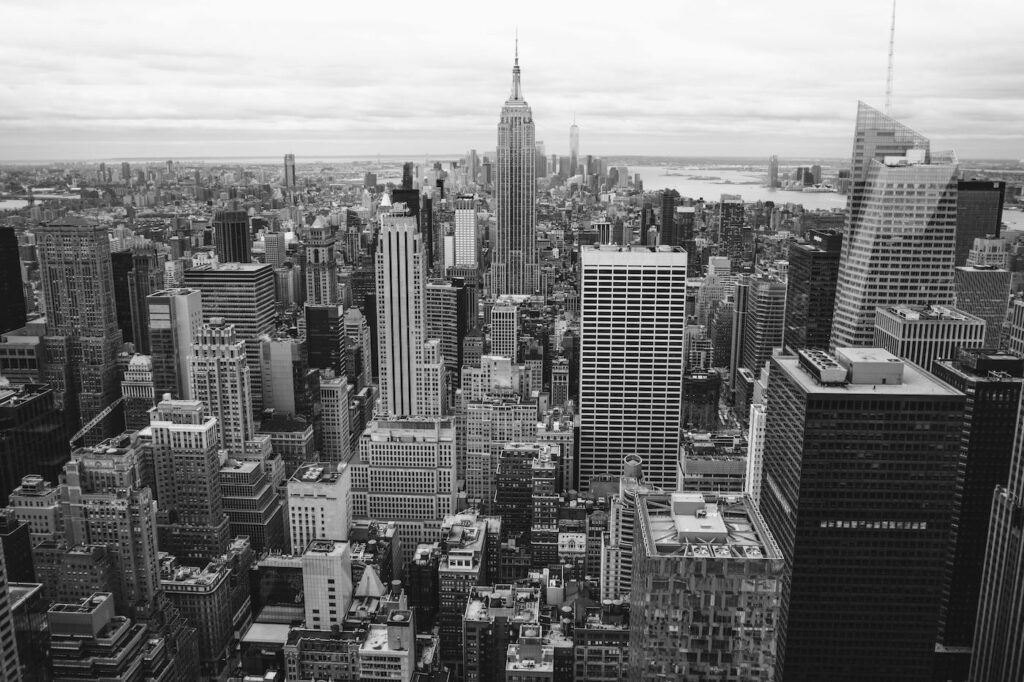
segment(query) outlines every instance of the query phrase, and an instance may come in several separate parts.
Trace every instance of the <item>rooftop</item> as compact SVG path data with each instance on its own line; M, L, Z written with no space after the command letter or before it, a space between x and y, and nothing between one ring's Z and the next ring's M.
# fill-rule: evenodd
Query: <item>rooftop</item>
M776 356L771 358L793 382L808 394L864 394L882 396L914 395L918 396L951 397L959 395L958 391L910 363L904 362L884 349L876 348L838 348L835 356L819 351L810 353L800 350L797 356ZM829 373L819 378L813 371L815 364L827 367ZM892 365L888 372L881 372L878 368L883 365ZM899 373L900 377L896 382L888 380L889 376ZM807 357L819 358L817 363L807 363ZM877 376L880 380L874 383L869 380ZM883 375L887 380L883 383L880 379Z
M935 305L929 306L901 305L895 306L882 307L877 310L883 314L904 319L908 321L923 322L964 321L978 323L984 322L980 318L950 306L943 306Z
M782 555L757 509L746 496L720 497L713 503L701 493L673 493L640 498L636 515L641 529L641 538L648 556L671 556L744 560L781 559Z
M527 588L510 585L496 585L491 588L483 587L474 588L470 594L465 613L465 621L490 622L499 618L503 618L514 623L537 623L539 620L540 588Z
M339 480L340 476L335 466L326 466L319 464L307 464L296 469L291 478L291 481L303 483L315 483L334 484Z

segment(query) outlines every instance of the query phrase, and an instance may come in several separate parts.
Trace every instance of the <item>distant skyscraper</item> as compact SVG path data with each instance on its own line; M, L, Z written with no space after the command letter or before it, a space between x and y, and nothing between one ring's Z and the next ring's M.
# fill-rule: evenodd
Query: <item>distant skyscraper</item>
M535 166L535 173L537 179L546 178L548 174L547 169L548 160L545 151L545 146L543 141L538 140L535 144L536 155Z
M297 184L296 177L295 157L294 154L286 154L284 157L284 171L283 184L285 188L291 190L295 188Z
M742 234L745 218L744 204L740 195L722 194L719 209L719 255L729 258L734 272L738 271L742 264L744 252L742 240Z
M413 185L414 177L414 164L410 162L403 163L401 189L406 190L410 190L414 189Z
M584 171L580 166L579 159L579 127L575 124L575 118L569 129L570 147L570 175L574 176Z
M668 488L674 485L679 443L681 390L684 367L684 340L687 258L685 252L667 247L625 250L585 247L581 249L580 451L579 482L586 489L595 474L619 474L623 453L642 456L649 483Z
M990 265L969 266L954 268L954 288L957 308L967 313L983 319L986 324L984 346L987 350L1000 348L1000 339L1007 314L1012 278L1012 273L1005 269Z
M311 305L329 305L337 303L337 268L335 256L335 238L329 225L324 220L318 220L307 229L305 274L306 280L306 304Z
M974 244L976 238L999 237L1001 227L1002 211L1006 185L1003 181L962 180L958 182L957 193L956 244L955 266L965 266L968 255Z
M245 358L245 344L236 335L234 326L216 318L203 326L193 344L189 371L192 399L202 401L210 413L217 418L220 429L221 446L230 453L240 456L245 452L245 445L255 434L251 396L250 372Z
M54 393L48 386L39 384L0 387L0 459L3 463L0 473L0 504L7 505L9 493L21 482L22 478L31 474L39 474L55 484L68 457L67 436L61 415L55 406Z
M680 195L675 189L667 189L662 192L661 203L660 226L660 244L668 246L684 246L683 239L676 221L676 209L679 202Z
M929 141L888 117L860 102L856 129L852 176L853 186L849 197L850 217L843 243L837 283L836 306L830 347L870 346L873 342L875 307L893 305L951 305L953 301L953 270L956 224L958 167L954 155L929 154ZM917 188L913 197L900 194L909 183Z
M46 311L46 357L45 380L54 390L58 406L84 424L93 418L120 396L116 358L121 349L122 337L116 321L110 253L106 228L79 218L68 218L35 230L41 282Z
M801 348L827 349L830 337L835 303L835 296L842 240L842 233L811 230L808 234L805 243L791 243L788 256L789 264L785 310L784 346L791 351Z
M519 325L519 303L511 297L499 297L492 307L490 316L491 346L490 354L508 358L514 363L518 361Z
M479 268L478 227L476 209L476 198L472 195L458 195L455 200L455 267L464 267Z
M266 263L275 268L284 266L286 255L286 235L282 232L271 232L264 235Z
M128 276L128 286L131 326L136 352L150 354L149 335L150 321L146 298L151 294L164 288L163 283L166 258L165 254L158 252L152 243L149 242L131 249L132 269Z
M244 210L222 210L216 212L213 222L215 247L218 258L221 263L249 263L251 259L251 239L248 213Z
M23 327L26 322L26 304L22 279L18 240L13 227L0 227L0 334Z
M158 399L167 393L178 399L190 398L189 377L189 357L191 353L191 345L203 323L202 294L198 289L167 289L152 294L146 298L149 317L149 339L155 392Z
M740 364L756 374L772 354L774 349L782 347L785 318L785 306L787 287L786 282L771 276L751 276L749 280L749 288L746 304L745 324L743 328L743 346Z
M345 311L344 324L345 335L351 351L347 359L349 380L356 386L357 391L369 386L371 382L373 361L371 337L371 330L366 318L358 308L352 307Z
M531 109L523 97L520 81L520 71L517 53L514 66L512 92L502 108L498 131L495 189L496 221L492 259L492 294L533 294L537 286L536 208L535 155L535 132Z
M231 263L214 266L204 265L185 270L184 283L188 288L202 290L203 322L211 322L215 317L234 327L239 339L245 341L246 355L251 375L253 408L257 413L263 409L259 338L261 334L272 333L275 328L275 288L273 268L268 264L246 263Z
M939 602L947 555L965 399L964 394L881 349L850 348L837 350L835 359L821 350L798 350L798 357L774 356L771 360L760 509L787 563L781 618L777 679L793 681L931 680Z
M776 188L780 186L779 179L779 161L776 155L769 156L768 165L768 171L769 181L768 186L771 188Z

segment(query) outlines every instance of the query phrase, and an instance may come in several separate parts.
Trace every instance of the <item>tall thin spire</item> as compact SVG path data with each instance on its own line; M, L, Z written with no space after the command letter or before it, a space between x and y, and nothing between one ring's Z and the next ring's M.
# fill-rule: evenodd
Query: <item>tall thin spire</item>
M518 61L518 28L516 28L515 49L515 58L513 72L513 85L510 100L523 100L520 79L520 69Z
M887 116L892 116L892 93L893 71L894 49L895 16L896 6L896 0L893 0L892 9L892 18L891 22L887 74L886 89L885 112Z

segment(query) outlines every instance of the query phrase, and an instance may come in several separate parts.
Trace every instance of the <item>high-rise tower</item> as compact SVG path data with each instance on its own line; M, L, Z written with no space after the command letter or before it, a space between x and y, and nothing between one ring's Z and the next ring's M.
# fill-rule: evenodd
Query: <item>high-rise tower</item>
M579 173L583 170L580 166L579 161L579 127L575 124L575 118L569 130L570 142L570 175L573 176Z
M593 475L619 473L623 453L639 455L645 461L648 482L669 489L675 484L679 442L684 345L687 256L682 250L670 247L624 249L583 247L580 256L581 270L580 451L579 484L586 489Z
M535 205L536 182L535 177L535 130L531 109L523 97L521 86L517 48L513 74L512 92L502 108L498 131L497 157L495 187L496 213L496 232L492 264L492 294L533 294L537 286L537 255L535 233L536 212Z
M219 318L215 318L203 326L193 344L190 360L190 391L192 399L202 401L210 414L216 417L219 425L221 446L232 454L240 457L244 451L245 444L255 434L251 402L250 370L246 362L244 342L236 337L234 326Z
M284 171L283 184L286 189L293 190L296 186L296 179L295 158L294 154L289 154L284 155Z
M216 212L213 222L215 247L217 255L221 263L247 263L251 261L251 242L248 213L244 210L225 210Z
M337 267L335 257L335 241L331 226L319 218L307 231L306 250L306 305L329 305L337 303Z
M873 342L873 329L876 307L891 305L953 305L953 275L957 212L957 162L953 153L931 154L928 139L861 102L858 111L851 176L852 190L849 199L850 218L843 243L836 289L836 305L830 347L870 346Z
M26 304L23 287L18 240L13 227L0 227L0 333L14 330L24 326L26 322Z
M116 360L123 340L116 319L110 249L106 228L81 218L67 218L60 222L37 228L35 232L40 266L40 277L47 314L45 343L47 362L44 381L53 388L58 406L85 424L120 396Z
M167 289L153 293L146 298L149 321L149 343L152 360L153 381L156 394L160 398L166 392L179 399L190 398L189 375L189 357L191 353L191 345L202 325L203 317L202 294L199 289Z

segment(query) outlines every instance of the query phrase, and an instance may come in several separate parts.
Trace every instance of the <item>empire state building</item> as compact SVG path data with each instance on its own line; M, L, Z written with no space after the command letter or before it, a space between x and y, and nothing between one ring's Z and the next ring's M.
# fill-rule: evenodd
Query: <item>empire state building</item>
M522 96L517 49L513 73L512 90L502 109L498 127L497 164L495 179L495 193L497 218L495 246L492 258L492 291L493 295L512 294L534 294L538 285L537 272L536 225L535 197L536 191L535 168L535 131L531 109Z

